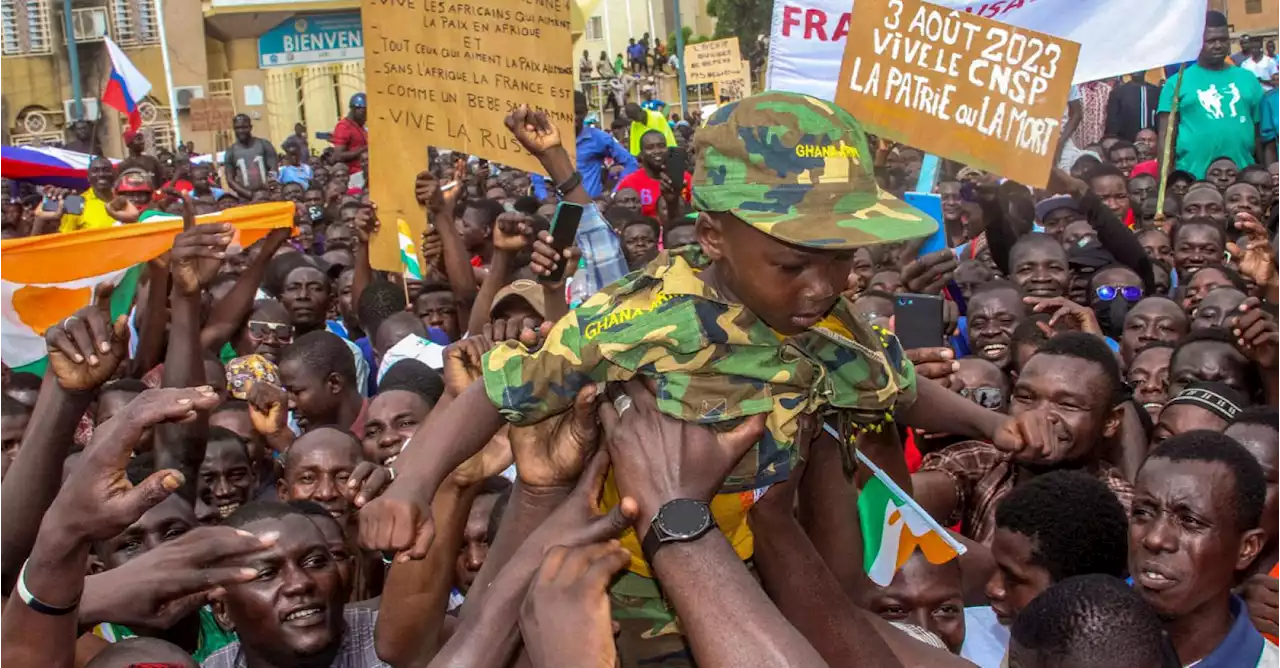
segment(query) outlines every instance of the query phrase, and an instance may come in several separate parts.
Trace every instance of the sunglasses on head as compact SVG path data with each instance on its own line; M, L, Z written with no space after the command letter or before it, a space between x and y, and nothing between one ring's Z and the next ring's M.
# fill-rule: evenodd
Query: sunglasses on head
M287 343L291 341L293 333L292 326L288 324L251 320L247 323L249 334L257 339L264 339L271 335L279 341L283 343Z
M1124 286L1103 285L1095 287L1095 292L1098 298L1103 301L1114 301L1118 295L1123 297L1126 301L1133 302L1139 301L1143 296L1143 288L1135 286Z

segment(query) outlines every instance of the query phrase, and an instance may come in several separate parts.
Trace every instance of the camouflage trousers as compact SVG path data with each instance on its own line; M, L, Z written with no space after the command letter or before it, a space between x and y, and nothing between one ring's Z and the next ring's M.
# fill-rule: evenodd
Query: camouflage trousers
M620 625L619 633L616 639L620 667L625 668L690 668L694 665L691 652L680 629L674 610L663 595L655 580L626 571L610 590L610 598L613 619Z
M663 594L656 581L630 572L625 572L610 589L610 599L613 619L619 624L620 629L616 641L620 665L624 668L691 668L696 665L674 609ZM744 562L754 578L756 574L751 560Z

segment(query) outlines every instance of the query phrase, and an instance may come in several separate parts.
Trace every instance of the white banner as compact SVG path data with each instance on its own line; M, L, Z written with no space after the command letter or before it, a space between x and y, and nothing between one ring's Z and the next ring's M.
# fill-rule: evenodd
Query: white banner
M1071 40L1082 45L1073 82L1079 83L1196 59L1200 51L1207 0L936 0L936 4ZM775 0L770 43L767 88L808 94L826 100L833 100L848 31L851 0Z

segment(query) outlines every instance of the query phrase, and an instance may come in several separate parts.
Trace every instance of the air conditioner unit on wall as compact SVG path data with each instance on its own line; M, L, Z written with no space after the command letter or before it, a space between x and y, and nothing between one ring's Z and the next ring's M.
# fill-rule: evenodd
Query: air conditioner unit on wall
M189 109L192 99L204 98L205 94L203 86L184 86L174 88L176 104L179 110L184 110Z
M91 121L97 120L100 115L99 103L97 98L82 98L83 119ZM75 103L74 99L64 100L64 114L68 124L75 121Z
M76 42L86 42L101 41L109 35L109 18L105 7L89 7L72 10L72 23Z

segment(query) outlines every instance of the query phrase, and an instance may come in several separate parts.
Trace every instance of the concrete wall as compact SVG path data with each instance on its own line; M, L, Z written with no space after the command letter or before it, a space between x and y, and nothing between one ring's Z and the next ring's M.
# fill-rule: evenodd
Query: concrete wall
M1277 35L1280 18L1280 4L1273 0L1261 0L1261 13L1248 13L1246 0L1222 0L1223 8L1233 29L1236 33L1268 35L1273 36Z

